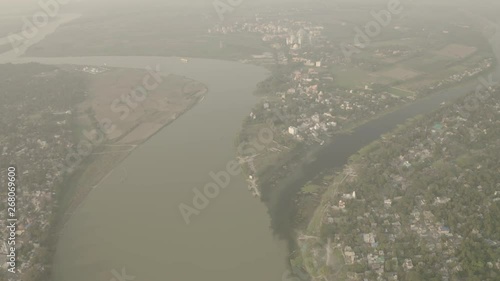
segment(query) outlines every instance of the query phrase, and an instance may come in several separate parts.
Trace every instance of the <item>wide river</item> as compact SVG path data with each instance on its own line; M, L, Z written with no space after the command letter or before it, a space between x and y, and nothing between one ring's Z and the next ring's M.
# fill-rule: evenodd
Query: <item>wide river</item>
M183 75L208 85L209 91L205 99L138 148L107 177L85 200L66 225L58 245L55 264L55 281L133 281L113 279L113 269L120 273L123 268L138 281L192 281L196 280L215 281L279 281L286 268L287 247L285 242L274 237L270 225L270 219L265 205L251 195L242 176L232 177L229 186L221 191L198 216L193 215L191 223L187 225L180 214L179 205L183 203L192 206L193 188L203 189L206 184L212 182L209 172L225 171L227 162L236 159L235 138L241 128L242 121L250 112L257 100L252 94L257 84L269 75L268 71L259 67L233 62L199 59L192 59L187 65L176 58L152 57L84 57L76 58L21 59L16 61L35 61L49 64L106 65L116 67L142 68L159 65L162 72Z
M175 58L153 57L67 57L62 58L33 58L13 59L17 62L33 61L47 64L106 65L114 67L142 68L159 65L162 72L183 75L206 84L210 90L205 100L139 147L106 178L88 197L70 219L61 235L56 255L54 281L192 281L196 280L217 281L279 281L286 270L287 244L273 237L273 230L285 237L292 232L290 214L293 210L293 195L302 184L324 169L342 166L349 156L408 118L434 110L443 102L462 96L474 88L480 82L472 81L460 87L439 93L360 127L352 134L336 138L333 143L323 147L315 160L302 166L293 177L286 179L269 196L270 219L265 205L251 196L242 176L232 177L229 186L221 191L198 216L193 216L191 224L186 225L179 211L180 203L192 204L193 188L201 188L212 180L208 173L225 170L227 163L235 158L234 140L243 120L257 100L252 94L256 84L270 74L262 68L238 63L193 58L187 65ZM491 39L498 55L499 33ZM135 277L125 280L119 276L122 272Z

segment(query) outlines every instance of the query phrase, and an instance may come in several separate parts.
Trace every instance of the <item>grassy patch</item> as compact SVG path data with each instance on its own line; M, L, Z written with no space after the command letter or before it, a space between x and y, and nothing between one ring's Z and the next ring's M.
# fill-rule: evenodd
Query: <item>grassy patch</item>
M370 77L366 71L356 67L349 67L341 69L336 67L331 69L336 81L336 84L341 87L350 89L364 87Z

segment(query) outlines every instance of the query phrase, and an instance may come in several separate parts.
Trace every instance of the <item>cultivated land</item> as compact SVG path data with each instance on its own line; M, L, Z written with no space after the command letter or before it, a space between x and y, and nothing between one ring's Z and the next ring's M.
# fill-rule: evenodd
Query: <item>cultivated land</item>
M463 45L455 44L450 44L445 47L437 52L438 54L446 56L449 56L453 58L457 58L462 59L469 56L477 51L477 48Z
M138 85L142 85L144 79L148 74L141 70L116 69L93 76L89 88L89 95L87 101L79 105L80 112L93 111L93 117L97 120L109 119L118 128L108 135L109 141L118 144L137 144L143 141L143 136L147 137L158 130L154 127L160 127L174 119L200 97L201 94L195 95L197 91L201 91L203 87L198 83L186 78L172 75L167 77L162 77L160 83L151 91L146 91L146 96L142 91L137 91L138 97L144 96L143 101L138 100L134 102L132 93ZM131 101L130 106L126 103L127 98L121 97L131 94ZM142 134L136 134L139 129Z
M375 84L390 87L397 84L398 88L411 92L431 86L454 75L460 75L484 64L485 60L491 58L491 51L460 44L449 44L442 47L443 43L434 41L433 46L424 46L430 43L424 38L415 37L404 40L394 40L378 41L365 49L358 55L353 56L354 63L344 66L336 65L331 68L332 74L338 77L339 86L350 88L355 88L366 85Z

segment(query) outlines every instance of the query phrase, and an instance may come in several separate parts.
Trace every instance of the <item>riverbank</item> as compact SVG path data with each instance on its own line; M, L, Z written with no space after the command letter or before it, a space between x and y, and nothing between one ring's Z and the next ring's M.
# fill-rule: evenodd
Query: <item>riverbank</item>
M359 198L360 189L356 189L354 193L347 191L346 186L356 185L356 180L360 174L358 167L363 159L373 150L382 146L386 137L393 136L413 126L423 116L418 116L405 122L396 129L381 136L381 138L360 149L357 153L348 158L344 167L325 171L310 181L307 185L316 184L316 193L298 193L296 197L297 213L295 220L295 246L289 260L294 272L305 274L313 280L321 280L334 276L335 280L347 280L347 272L346 267L350 265L345 262L350 259L349 254L340 244L338 240L329 236L325 239L325 233L333 229L332 223L336 222L340 217L332 215L332 210L341 212L345 210L347 204L356 199L363 200ZM319 250L319 255L315 254Z
M204 88L197 91L189 97L185 106L175 111L170 118L164 118L164 116L155 116L153 120L161 121L157 125L146 129L148 130L141 129L141 124L137 124L117 137L114 141L110 140L94 148L95 152L91 155L77 168L75 173L67 180L67 184L73 187L66 191L64 197L66 197L61 203L63 215L61 221L63 228L65 222L70 218L72 214L84 200L92 190L98 187L100 183L113 173L116 167L144 143L156 135L164 128L171 124L190 110L200 102L209 91L206 86L199 86ZM114 147L128 147L129 149L115 151ZM141 119L148 116L141 115ZM151 116L157 115L152 112Z
M207 86L188 78L170 75L153 90L148 93L148 100L140 102L147 110L143 112L135 112L126 119L127 124L121 126L122 130L115 134L103 135L104 139L91 146L92 153L84 158L78 166L72 168L73 172L65 174L60 185L56 189L55 194L56 202L50 224L48 246L50 255L43 258L51 261L61 234L69 220L92 191L96 188L109 176L116 171L116 167L126 159L133 152L163 129L170 125L202 101L206 96L209 90ZM78 116L74 124L77 138L80 142L87 140L89 136L83 131L90 132L100 127L95 127L104 116L110 116L109 107L103 106L109 104L102 100L112 100L127 93L120 90L135 87L140 80L146 75L145 71L122 69L110 69L108 75L116 75L114 82L110 87L94 87L103 79L109 79L109 77L93 78L87 98L77 106ZM114 119L113 125L120 126L120 120ZM155 126L141 127L146 122ZM67 69L73 69L75 66L62 66ZM168 102L159 102L165 98L169 98ZM176 106L168 106L171 101Z

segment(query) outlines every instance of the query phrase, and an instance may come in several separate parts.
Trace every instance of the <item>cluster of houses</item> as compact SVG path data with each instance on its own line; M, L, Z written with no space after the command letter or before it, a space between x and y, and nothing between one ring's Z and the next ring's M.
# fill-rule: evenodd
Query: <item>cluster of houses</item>
M340 131L355 122L372 117L378 113L391 107L405 103L407 100L388 93L379 93L373 90L367 85L361 89L345 90L333 87L333 82L329 80L323 80L321 75L312 69L306 69L296 71L292 73L287 84L289 89L285 91L278 91L266 100L262 108L255 109L249 116L253 119L259 119L259 117L267 117L280 111L286 125L284 132L298 141L323 143L337 131Z
M272 59L266 56L270 53L267 52L262 55L253 56L251 62L255 64L270 65L287 65L290 63L302 63L306 66L325 68L326 64L346 62L349 60L343 55L338 52L332 53L332 50L338 49L335 43L329 41L327 37L323 34L324 26L307 21L299 21L286 18L278 20L271 19L267 20L261 18L253 22L237 23L222 25L218 25L208 30L208 34L225 34L249 32L259 34L263 42L269 45L274 52Z
M456 258L455 249L460 245L462 237L453 233L448 227L435 218L431 212L425 209L425 203L422 201L420 206L414 209L411 213L410 220L406 223L397 212L391 211L392 202L402 198L385 199L380 210L374 209L370 212L356 218L357 222L362 225L367 225L371 231L364 232L359 229L350 235L357 235L356 243L344 242L350 239L341 235L336 235L335 240L342 252L345 265L352 266L361 266L366 270L362 272L347 272L348 280L362 280L371 276L377 276L386 280L398 280L398 270L411 271L415 265L423 261L423 255L402 255L395 250L394 243L413 243L408 241L407 237L414 237L411 233L417 235L419 244L424 244L428 251L438 253L445 269L441 272L444 277L448 277L450 272L457 272L460 268ZM338 207L331 202L330 210L325 217L325 224L333 224L336 219L347 213L346 204L364 204L365 201L360 199L356 200L355 194L347 193L340 196ZM385 244L380 244L377 232L384 236ZM447 202L447 198L440 198L439 202ZM374 221L381 221L380 224Z
M403 154L388 160L387 176L390 182L384 183L401 191L408 190L413 184L411 178L419 167L421 173L431 177L435 169L425 167L439 159L446 159L458 172L450 177L454 184L439 189L442 194L447 189L447 195L433 195L422 190L411 198L411 204L404 195L383 197L374 190L357 190L362 196L356 195L356 191L336 195L329 203L323 218L323 223L333 225L339 229L339 223L355 224L361 226L346 234L335 234L335 241L342 252L345 264L352 267L361 266L364 272L354 271L348 272L348 280L362 280L374 275L381 280L402 280L397 272L408 272L419 266L434 267L443 280L451 280L463 270L461 262L457 257L466 235L459 230L447 224L445 220L436 216L438 210L450 211L455 188L465 187L481 194L485 201L480 205L487 206L500 200L500 184L486 187L482 185L473 188L465 175L469 170L462 167L454 161L459 146L468 151L469 143L490 138L494 140L499 127L500 120L487 118L471 120L460 116L460 106L443 108L442 114L431 121L431 126L424 124L411 130L414 135L412 143L405 149ZM500 112L500 102L489 102L482 107L483 116L491 116ZM497 247L500 243L475 228L474 233L492 247ZM487 268L500 270L500 260L485 261ZM364 208L369 210L362 215L352 217L353 208ZM474 167L475 172L485 168L481 163ZM429 257L437 258L433 265L428 265ZM401 209L409 209L409 215L401 215ZM471 206L460 206L469 211ZM426 136L427 140L423 141L419 136ZM440 155L436 157L436 151L439 147ZM397 244L405 246L398 250ZM402 141L400 137L392 141ZM485 214L477 213L478 218ZM455 146L454 150L445 148ZM479 207L476 212L482 212ZM464 128L467 133L463 136Z
M258 120L261 114L270 115L264 111L272 112L281 111L286 117L286 126L282 131L299 141L323 143L333 132L341 130L350 124L371 117L379 112L408 101L412 96L404 97L398 96L385 91L376 91L369 85L360 85L356 88L350 89L342 89L335 84L334 77L328 69L335 64L348 64L344 55L331 51L338 48L322 34L324 27L307 21L299 21L287 19L265 21L262 18L254 22L237 23L216 26L208 30L212 34L216 33L227 34L231 33L252 32L261 34L263 40L276 50L275 54L269 52L252 56L252 63L277 64L286 64L290 63L299 64L287 75L285 82L287 89L278 91L265 102L266 107L254 111L250 117Z
M81 71L86 73L93 74L99 74L107 71L110 70L104 67L103 67L85 66L81 68Z
M491 68L493 64L493 58L487 58L482 60L475 65L470 67L462 72L450 75L449 77L445 79L435 83L429 86L429 90L434 90L445 87L452 84L458 83L468 78L477 76L479 74Z
M402 46L390 46L382 48L382 47L375 50L374 55L376 57L385 59L394 58L409 57L413 54L417 53L421 50L413 50L409 48Z
M69 105L65 106L62 100L59 104L56 100L60 100L52 91L44 92L43 99L38 94L36 90L32 89L32 96L28 98L20 96L18 101L2 108L0 115L5 122L0 122L0 131L9 133L3 135L0 139L0 150L1 158L8 160L1 163L2 181L1 186L6 186L4 171L8 164L15 164L18 172L16 198L17 214L16 245L17 261L16 266L17 278L21 278L29 270L38 272L42 275L51 261L45 255L47 251L47 238L50 234L55 202L55 188L61 185L62 176L65 172L61 163L67 158L69 149L74 145L74 134L72 128L72 121L74 117ZM7 252L11 246L6 244L7 239L3 239L0 243L0 279L7 274L8 265ZM3 210L0 214L0 224L7 225L7 212ZM1 227L0 232L0 237L8 237L8 228ZM0 193L0 198L6 198L7 188L1 188ZM6 210L7 199L0 203L0 209ZM15 116L15 122L9 122L8 116Z

